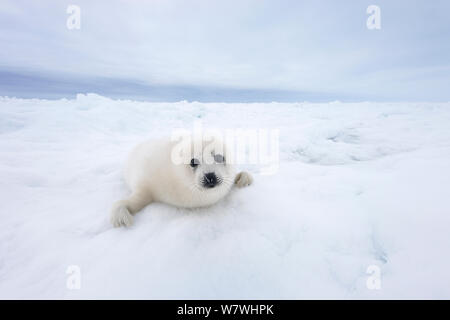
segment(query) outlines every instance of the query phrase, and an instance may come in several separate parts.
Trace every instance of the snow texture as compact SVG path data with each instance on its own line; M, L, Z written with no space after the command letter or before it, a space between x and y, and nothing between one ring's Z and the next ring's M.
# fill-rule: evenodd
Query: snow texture
M246 299L353 298L450 298L450 103L265 103L235 104L191 102L153 103L110 99L93 94L79 95L73 100L51 100L0 98L0 298L72 299L91 298ZM120 174L127 154L134 145L150 137L168 134L175 128L191 128L196 119L202 119L204 125L234 128L272 128L280 130L280 167L275 175L254 175L254 185L235 191L214 207L192 210L179 209L161 204L152 204L136 215L134 227L113 229L108 220L111 204L129 194ZM81 286L79 290L70 290L66 285L70 276L66 272L70 265L80 266ZM381 288L373 291L367 287L369 266L378 266L381 271Z

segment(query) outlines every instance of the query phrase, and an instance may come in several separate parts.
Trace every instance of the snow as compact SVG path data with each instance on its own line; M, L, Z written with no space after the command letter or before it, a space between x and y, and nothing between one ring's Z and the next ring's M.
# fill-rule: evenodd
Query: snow
M52 100L0 98L0 298L72 299L91 298L245 299L354 298L372 299L387 298L450 298L449 252L450 236L450 103L256 103L238 104L186 102L154 103L111 99L93 94L79 95L73 100ZM178 209L161 204L152 204L136 216L134 227L115 229L109 225L108 217L111 204L129 193L120 174L128 152L135 144L155 135L169 134L174 128L190 128L198 118L207 126L279 129L280 135L280 163L278 173L271 175L254 174L255 184L245 189L235 190L224 200L211 208L191 210ZM81 288L73 291L67 287L67 267L77 265L81 272ZM370 290L366 284L370 265L381 270L380 290Z

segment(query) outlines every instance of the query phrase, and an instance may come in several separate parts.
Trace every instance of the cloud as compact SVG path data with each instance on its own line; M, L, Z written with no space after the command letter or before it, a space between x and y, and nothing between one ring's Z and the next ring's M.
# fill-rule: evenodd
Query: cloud
M116 79L126 79L154 86L209 86L247 90L281 90L330 94L337 96L362 96L371 99L404 99L450 100L450 93L443 89L450 81L448 69L450 65L448 37L450 32L450 24L446 14L450 8L447 1L435 1L432 7L425 1L376 1L381 9L381 30L367 30L366 25L366 7L371 4L358 1L268 1L260 0L200 1L163 0L141 1L76 1L72 3L81 7L81 30L67 30L66 25L68 3L49 1L32 2L6 0L0 4L0 39L3 47L0 53L0 67L4 70L39 74L56 73L78 77L98 77Z

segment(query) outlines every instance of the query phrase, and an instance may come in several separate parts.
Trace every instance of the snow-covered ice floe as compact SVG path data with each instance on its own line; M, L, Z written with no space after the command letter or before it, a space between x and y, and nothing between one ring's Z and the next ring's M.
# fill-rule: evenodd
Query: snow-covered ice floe
M93 94L79 95L73 100L51 100L0 98L0 298L212 298L289 298L450 298L450 103L261 103L239 104L186 102L160 103L113 100ZM193 210L178 209L160 204L152 204L136 215L134 227L115 229L108 223L110 205L128 193L120 174L128 152L136 143L156 135L168 134L175 128L190 128L197 118L207 125L240 128L279 128L280 163L278 173L271 175L255 175L255 183L251 187L234 192L220 203L210 208ZM76 285L70 286L74 276Z

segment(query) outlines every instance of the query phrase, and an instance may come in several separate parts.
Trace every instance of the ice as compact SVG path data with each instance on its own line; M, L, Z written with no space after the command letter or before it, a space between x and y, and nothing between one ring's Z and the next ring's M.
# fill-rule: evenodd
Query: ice
M80 94L74 99L51 100L0 98L0 298L72 299L91 298L235 298L295 299L300 298L450 298L449 256L450 230L450 103L232 103L202 103L198 102L154 103L111 99L93 94ZM175 128L191 128L199 118L206 127L279 129L280 135L280 167L275 175L260 175L254 171L254 185L234 191L225 200L210 208L191 210L179 209L160 204L152 204L136 215L134 227L115 229L108 222L111 204L129 194L120 174L127 154L135 144L151 137L167 135ZM72 265L80 266L82 287L78 290L67 289L67 268ZM367 268L374 265L381 269L381 288L373 291L367 287Z

